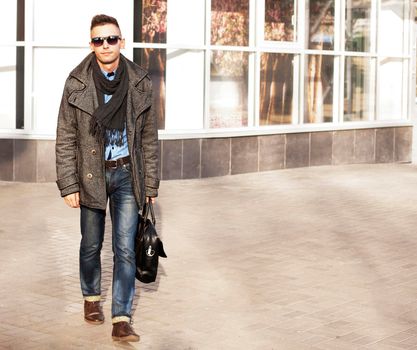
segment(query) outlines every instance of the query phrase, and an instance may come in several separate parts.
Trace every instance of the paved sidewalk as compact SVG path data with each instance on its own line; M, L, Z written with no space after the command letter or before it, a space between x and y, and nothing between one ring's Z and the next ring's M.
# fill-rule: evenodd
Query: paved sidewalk
M29 184L0 182L0 349L283 349L288 350L417 349L417 165L354 165L348 166L306 168L196 180L163 181L156 209L159 230L169 259L161 259L158 282L151 285L137 284L133 327L142 335L140 344L112 343L110 315L112 258L110 241L111 233L107 232L102 256L103 268L105 325L91 326L83 321L78 275L79 211L66 208L54 184Z

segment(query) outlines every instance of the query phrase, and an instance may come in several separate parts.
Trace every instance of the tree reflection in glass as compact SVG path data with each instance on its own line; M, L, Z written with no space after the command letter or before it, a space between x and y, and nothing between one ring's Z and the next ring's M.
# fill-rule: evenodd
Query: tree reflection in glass
M219 50L211 50L209 124L210 128L238 127L247 126L248 120L248 108L247 104L248 94L248 53L244 52ZM238 1L232 0L211 0L211 45L218 45L243 46L248 46L249 28L249 0Z
M165 129L165 97L166 91L165 87L166 77L166 49L142 48L134 48L134 62L138 64L148 71L152 82L153 94L152 93L154 112L157 118L158 129Z
M332 50L334 47L334 0L310 0L308 13L309 17L308 24L309 22L309 49L326 50Z
M211 0L211 45L218 45L243 46L248 46L249 28L249 0L243 0L239 1L231 0Z
M370 50L370 26L371 16L372 0L346 0L345 16L346 15L345 47L347 51L364 52Z
M293 62L294 54L262 53L261 58L260 98L260 125L285 124L291 123L292 119L293 97Z
M332 122L333 108L333 74L334 60L333 56L323 55L308 55L308 61L306 79L305 104L305 123L313 123Z
M228 51L219 50L211 52L210 87L210 97L209 128L215 128L236 127L247 126L248 122L248 52Z
M134 49L134 61L149 72L152 81L153 89L153 104L158 123L158 129L165 129L165 88L166 76L165 72L166 68L166 49L142 48L144 49ZM135 7L135 11L140 11L141 16L136 16L139 22L135 24L136 31L134 35L136 40L147 43L166 43L167 27L167 0L139 0Z
M273 0L265 0L265 16L264 35L264 39L268 41L285 41L290 42L296 40L295 31L295 19L296 17L294 11L294 0L283 0L279 1Z
M364 57L346 57L345 62L345 68L344 75L345 73L344 90L344 121L358 121L369 120L372 112L373 112L374 100L374 94L370 87L371 79L370 75L371 67L371 59Z

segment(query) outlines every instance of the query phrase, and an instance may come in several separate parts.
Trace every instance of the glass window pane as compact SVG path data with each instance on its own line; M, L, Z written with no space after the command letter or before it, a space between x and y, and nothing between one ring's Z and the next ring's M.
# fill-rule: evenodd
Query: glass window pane
M345 47L347 51L355 51L364 52L370 50L371 42L371 18L372 0L363 0L359 1L353 0L346 0L346 7L345 12L346 18L345 41Z
M249 30L249 0L243 0L239 1L231 0L211 0L211 45L248 46Z
M15 92L16 96L16 120L15 125L16 129L24 129L24 106L25 105L24 98L24 81L25 71L24 67L25 61L25 48L22 46L16 48L16 88Z
M296 19L294 0L283 0L279 1L273 0L265 0L265 13L264 36L264 40L269 41L283 41L290 42L297 41L295 27Z
M291 123L292 119L293 97L293 64L294 54L262 53L261 58L260 98L260 125L285 124Z
M17 40L16 36L17 20L17 0L13 0L9 1L3 1L1 5L2 15L2 19L0 22L0 31L3 35L3 42L13 42ZM21 41L21 38L17 39Z
M211 51L211 58L210 81L210 97L209 128L215 128L236 127L247 126L248 122L248 53L244 52L230 51Z
M309 4L309 11L308 9L309 20L308 47L311 49L315 49L334 50L334 25L335 19L334 0L311 0Z
M205 45L205 0L194 0L190 1L184 0L170 0L167 4L167 17L166 21L169 25L169 30L167 33L167 43L185 45Z
M333 81L334 57L326 55L309 55L307 62L305 93L305 123L313 123L332 122L333 116Z
M166 88L167 92L166 99L166 109L165 130L183 129L202 129L204 125L204 69L205 55L204 51L172 50L168 50L167 58L166 81Z
M165 129L165 96L166 68L166 49L141 48L139 49L134 49L134 62L138 64L149 72L152 81L153 93L153 103L154 111L156 115L158 123L158 129Z
M2 55L0 55L0 94L2 103L0 103L0 129L14 129L16 122L16 47L1 47Z
M374 107L374 92L371 86L371 82L375 77L371 77L371 59L364 57L346 57L345 63L344 98L344 121L363 121L370 120L373 115Z
M379 108L378 119L383 120L401 119L402 115L403 101L406 94L403 94L404 75L403 72L403 59L386 58L381 60L379 72Z
M167 31L167 0L136 0L134 4L135 17L134 22L134 41L150 43L166 43Z
M404 45L404 25L406 17L405 12L405 0L381 0L380 23L378 30L379 30L379 50L381 52L402 54L405 48Z

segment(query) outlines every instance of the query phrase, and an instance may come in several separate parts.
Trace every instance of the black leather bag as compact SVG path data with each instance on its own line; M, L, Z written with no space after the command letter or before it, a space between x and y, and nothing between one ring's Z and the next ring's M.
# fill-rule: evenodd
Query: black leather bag
M158 236L155 227L156 222L152 204L149 200L143 208L142 216L139 221L135 244L136 264L136 278L143 283L150 283L156 281L159 259L159 257L167 257L163 247L163 243ZM151 219L147 217L151 214Z

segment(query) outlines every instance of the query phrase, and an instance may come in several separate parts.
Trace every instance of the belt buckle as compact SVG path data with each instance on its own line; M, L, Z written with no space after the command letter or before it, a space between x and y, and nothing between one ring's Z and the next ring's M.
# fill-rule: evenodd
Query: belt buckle
M108 161L112 163L109 164L113 164L113 162L114 162L115 165L111 165L106 167L113 170L117 169L118 165L117 161L116 161Z

